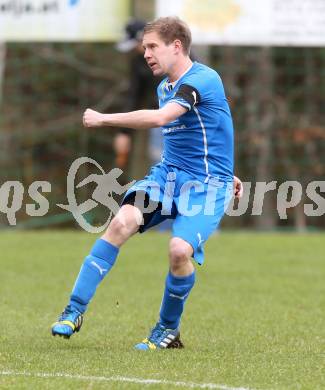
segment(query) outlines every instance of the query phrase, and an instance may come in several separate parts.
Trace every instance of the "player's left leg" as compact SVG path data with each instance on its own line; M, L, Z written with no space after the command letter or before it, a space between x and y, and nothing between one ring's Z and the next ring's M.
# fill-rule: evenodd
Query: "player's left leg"
M189 243L182 239L174 236L170 241L169 248L170 269L165 281L165 289L160 311L160 317L158 322L151 332L148 338L136 345L136 349L143 350L162 348L182 348L183 345L180 339L180 334L179 327L181 316L183 312L185 303L195 282L195 270L191 258L193 254L193 248Z
M160 323L166 327L172 329L178 329L181 316L183 312L185 303L195 282L195 269L191 259L193 254L193 248L188 242L178 237L174 237L170 240L169 249L170 270L166 278L164 294L160 311Z

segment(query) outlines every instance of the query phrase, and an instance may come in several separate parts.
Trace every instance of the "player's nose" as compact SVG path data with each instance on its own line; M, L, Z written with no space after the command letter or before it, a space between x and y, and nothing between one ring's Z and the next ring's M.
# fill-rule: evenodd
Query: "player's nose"
M147 47L144 52L144 57L146 60L150 58L151 56L151 54L149 50L148 49Z

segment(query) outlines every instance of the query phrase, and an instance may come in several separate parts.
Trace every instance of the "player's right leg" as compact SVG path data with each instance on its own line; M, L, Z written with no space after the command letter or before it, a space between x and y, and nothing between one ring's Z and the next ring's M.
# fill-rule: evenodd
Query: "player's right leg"
M59 317L58 321L52 325L52 335L59 335L68 338L74 333L80 330L83 320L83 314L86 310L89 303L95 294L96 288L113 266L118 255L120 246L130 237L137 232L142 221L142 212L136 207L129 204L125 204L121 208L110 224L103 236L96 241L89 254L85 259L82 265L71 294L69 303Z

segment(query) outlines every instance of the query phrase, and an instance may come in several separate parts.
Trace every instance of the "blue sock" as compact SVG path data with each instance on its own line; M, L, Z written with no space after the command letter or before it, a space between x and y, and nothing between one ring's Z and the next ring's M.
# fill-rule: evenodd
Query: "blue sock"
M70 297L70 305L76 308L83 314L86 310L88 304L94 295L98 285L113 266L118 255L119 249L103 239L98 239L95 243L91 250L90 255L86 257L84 262L81 268Z
M195 272L187 276L173 276L170 271L166 279L165 290L161 307L160 312L160 323L166 327L172 329L178 328L186 300L195 282Z

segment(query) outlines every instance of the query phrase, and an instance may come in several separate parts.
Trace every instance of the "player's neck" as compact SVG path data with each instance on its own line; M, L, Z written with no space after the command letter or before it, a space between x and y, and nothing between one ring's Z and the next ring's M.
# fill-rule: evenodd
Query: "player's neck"
M184 57L184 60L179 63L178 62L168 75L169 82L173 83L179 79L192 67L193 63L189 57Z

